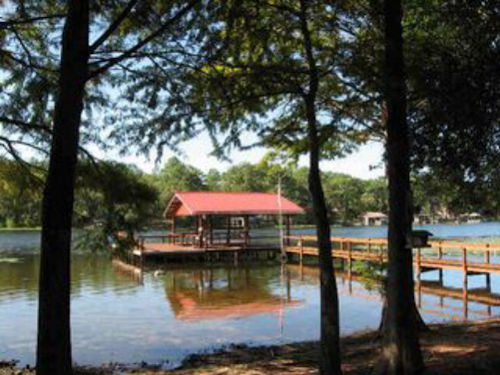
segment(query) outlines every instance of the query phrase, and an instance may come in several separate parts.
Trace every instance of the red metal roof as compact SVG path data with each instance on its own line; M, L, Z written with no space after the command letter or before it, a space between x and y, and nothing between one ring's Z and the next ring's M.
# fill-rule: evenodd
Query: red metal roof
M274 193L250 192L232 192L210 191L179 191L174 194L165 211L165 216L169 217L176 216L219 215L278 215L280 212L280 206L278 195ZM284 214L301 214L305 211L296 204L281 196L281 212Z

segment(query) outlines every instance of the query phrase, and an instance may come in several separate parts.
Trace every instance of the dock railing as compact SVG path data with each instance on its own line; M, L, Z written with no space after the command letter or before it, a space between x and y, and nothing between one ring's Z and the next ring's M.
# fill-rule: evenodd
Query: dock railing
M193 245L199 242L199 235L196 233L170 233L172 234L145 235L141 235L137 236L137 241L140 248L144 250L144 244L153 240L158 240L162 243L171 244L184 245L186 246Z
M430 241L427 247L413 249L416 272L433 269L454 269L461 270L467 273L481 273L500 272L500 258L495 256L495 252L500 252L500 243L472 243L442 240L444 241ZM376 238L332 237L332 257L349 261L362 260L383 263L387 261L387 239ZM318 256L317 236L307 235L294 235L285 237L285 248L288 254L298 254L301 262L304 256Z

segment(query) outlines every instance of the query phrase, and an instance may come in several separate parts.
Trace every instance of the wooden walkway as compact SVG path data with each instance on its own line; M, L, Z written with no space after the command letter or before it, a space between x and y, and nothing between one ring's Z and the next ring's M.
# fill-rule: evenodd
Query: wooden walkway
M149 260L176 262L183 262L188 260L195 261L216 261L229 259L235 263L241 259L257 259L263 254L269 258L275 258L279 251L279 246L276 245L276 241L270 243L269 238L260 236L256 239L260 241L251 242L247 239L234 238L221 240L213 239L210 244L205 243L201 247L199 238L196 234L186 233L171 235L156 235L140 236L136 247L130 253L129 262L133 263L142 262Z
M466 274L481 274L500 273L500 257L495 256L494 252L500 252L500 244L478 243L461 243L449 241L429 241L429 247L414 249L414 263L417 275L424 271L449 269L462 271ZM350 266L353 261L367 261L377 263L387 263L387 239L333 237L331 237L333 246L332 255L335 259L346 260ZM300 262L306 256L318 256L318 249L316 245L317 238L313 236L286 236L286 250L287 254L298 255Z

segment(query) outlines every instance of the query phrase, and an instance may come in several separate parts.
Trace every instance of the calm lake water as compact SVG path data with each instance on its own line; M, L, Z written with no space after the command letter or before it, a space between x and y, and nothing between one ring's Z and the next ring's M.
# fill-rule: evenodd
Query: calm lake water
M317 269L313 266L288 265L283 268L277 263L250 263L237 266L178 266L174 269L149 269L141 273L128 272L104 255L74 253L72 261L72 329L74 360L80 364L98 364L110 362L135 363L143 360L149 363L163 363L167 366L176 364L190 353L215 349L233 343L270 344L317 339L319 327L319 297ZM19 359L21 364L33 364L35 356L39 233L35 232L0 232L0 359ZM461 272L445 271L443 285L437 284L437 272L426 273L423 285L425 292L418 297L424 319L429 322L483 318L500 315L500 277L492 274L490 295L494 302L489 305L471 300L465 305L461 298L440 297L438 292L462 287L462 276ZM341 335L364 329L377 327L380 319L381 300L378 284L355 277L349 280L346 274L339 272L337 279L340 295ZM467 236L500 237L500 223L424 226L439 237L462 237ZM384 237L387 228L358 228L333 228L333 236ZM485 276L469 276L469 288L485 288Z

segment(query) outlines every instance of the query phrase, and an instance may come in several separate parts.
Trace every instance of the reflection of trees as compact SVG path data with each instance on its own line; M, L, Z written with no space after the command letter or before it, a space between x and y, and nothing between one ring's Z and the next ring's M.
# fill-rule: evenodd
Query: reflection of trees
M263 313L279 312L286 306L297 304L298 302L292 300L289 278L285 283L283 297L273 292L269 281L280 276L276 274L276 267L268 268L255 268L245 267L243 268L229 268L203 269L187 271L172 271L167 274L165 288L167 298L176 317L182 320L199 320L246 316Z
M89 288L97 290L114 289L118 287L121 289L128 289L126 293L130 293L138 285L135 281L126 275L115 272L112 269L109 257L93 254L72 254L72 259L71 270L72 278L71 282L72 296L77 296L81 294L83 290ZM39 263L39 254L1 253L0 258L4 261L0 261L0 302L19 296L32 300L37 300Z

